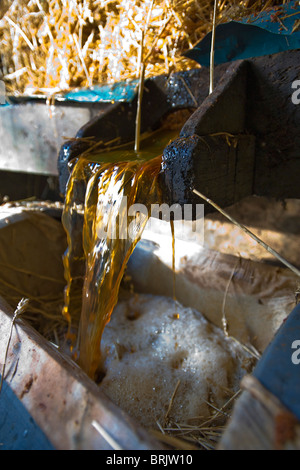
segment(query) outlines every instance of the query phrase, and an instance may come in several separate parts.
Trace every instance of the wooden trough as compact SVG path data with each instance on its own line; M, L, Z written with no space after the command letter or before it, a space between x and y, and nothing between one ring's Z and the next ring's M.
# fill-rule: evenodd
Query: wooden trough
M4 379L0 396L0 440L2 449L60 449L131 450L174 451L182 448L168 445L156 438L107 398L93 381L63 352L33 328L22 314L13 320L14 310L1 298L0 311L0 367ZM286 389L292 391L298 407L298 365L292 363L290 343L299 337L299 307L289 316L294 302L293 291L296 279L293 273L275 266L244 260L238 270L239 274L234 281L235 289L227 298L228 318L232 334L243 342L251 330L251 336L260 339L255 343L259 350L265 350L285 317L292 318L292 324L282 323L290 328L290 336L284 333L285 357L282 348L283 336L280 332L277 343L276 366L271 375L275 384L280 371L290 371L289 375L283 378ZM256 449L299 448L299 424L289 405L278 397L278 388L269 390L261 383L261 376L266 374L264 369L257 375L246 376L242 383L243 392L235 405L232 416L217 449ZM219 253L206 247L184 261L177 275L177 297L180 302L204 312L209 320L221 327L220 313L228 280L237 260L236 256ZM166 247L170 245L170 237L157 238L150 251L147 244L151 234L147 233L132 255L128 268L137 292L151 292L156 295L172 295L172 281L171 256L166 260ZM38 260L55 259L55 251L63 249L64 245L57 236L53 247L48 240L48 258L46 257L47 241L43 233L38 243L33 228L28 228L32 241L32 247L26 237L25 223L26 213L17 218L14 209L6 209L6 230L17 231L25 241L29 255L25 263L29 272L41 264L39 275L51 277L50 263L30 261L33 252ZM59 229L59 222L44 212L35 214L41 226L49 218L50 227ZM12 253L20 244L17 238L9 235L12 241L10 249ZM291 240L288 234L283 234L283 250ZM178 259L184 253L178 241ZM185 449L195 448L185 442ZM22 255L18 267L22 269ZM234 325L234 318L238 318L238 325ZM267 329L261 327L262 323L268 325Z

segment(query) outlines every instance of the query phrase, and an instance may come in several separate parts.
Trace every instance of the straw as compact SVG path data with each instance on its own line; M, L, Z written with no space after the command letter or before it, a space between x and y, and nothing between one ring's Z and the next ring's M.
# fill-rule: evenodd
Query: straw
M233 218L223 209L203 194L196 190L193 190L194 193L203 199L212 206L229 220L239 228L246 233L258 243L271 254L298 276L300 276L300 271L290 263L277 252L259 238L246 227L238 222Z
M151 3L149 9L145 26L144 31L142 31L140 48L139 65L140 70L139 71L139 78L138 97L137 110L136 121L135 144L134 148L135 152L139 152L140 148L140 140L141 124L141 120L142 100L144 87L145 69L146 65L144 59L144 43L148 28L154 3L154 0L151 0Z

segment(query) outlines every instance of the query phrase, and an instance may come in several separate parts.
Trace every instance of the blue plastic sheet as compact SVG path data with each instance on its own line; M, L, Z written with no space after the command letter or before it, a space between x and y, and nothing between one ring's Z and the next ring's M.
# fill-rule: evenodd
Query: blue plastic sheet
M131 102L134 98L137 92L138 80L132 80L130 81L125 81L119 82L115 84L110 85L94 86L91 88L84 88L69 92L64 95L64 98L69 101L82 102L117 102L122 101Z
M77 103L79 102L84 103L90 103L101 102L105 103L122 102L132 102L137 94L138 80L130 80L126 81L121 81L114 84L96 85L90 88L80 88L64 93L58 94L59 101L65 101ZM14 97L5 96L5 92L1 94L1 87L0 89L0 107L13 105L18 99ZM25 96L21 98L24 100L31 101L29 100L45 99L45 96L41 95L33 95L31 96Z
M266 388L275 396L300 420L300 402L299 398L300 394L299 354L300 324L300 303L293 310L279 329L274 338L263 353L261 358L255 368L253 374L262 384Z
M299 1L292 1L287 4L281 6L274 9L268 10L257 15L253 15L241 21L232 21L219 25L216 29L214 55L214 61L215 65L236 60L272 54L288 50L300 49L300 8ZM194 60L204 66L210 66L211 36L209 32L195 47L184 54L187 57Z

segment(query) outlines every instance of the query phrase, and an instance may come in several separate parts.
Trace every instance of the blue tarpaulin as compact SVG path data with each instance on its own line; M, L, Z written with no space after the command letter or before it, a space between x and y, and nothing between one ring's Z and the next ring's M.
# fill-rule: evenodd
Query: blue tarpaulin
M227 23L221 24L216 27L214 54L214 61L215 65L236 60L272 54L288 50L300 49L300 1L292 1L284 5L271 9L269 9L259 14L252 15L240 21L231 21ZM209 32L195 47L184 54L187 57L194 60L204 66L210 66L211 36L213 35Z
M68 100L80 102L107 102L122 101L131 102L134 98L137 92L138 80L132 80L130 81L125 81L119 82L115 84L110 85L94 86L91 88L84 88L68 92L64 96L65 99Z
M104 103L123 102L132 102L137 94L138 82L137 78L131 80L121 81L117 83L111 84L98 85L88 88L78 88L65 93L61 93L56 97L61 101L65 101L79 103L77 102L86 103L93 103L100 102ZM13 104L15 100L14 97L9 97L5 95L5 90L1 95L1 88L0 91L0 106L8 106ZM22 97L28 100L41 98L45 100L45 96L38 96L34 95L30 97Z

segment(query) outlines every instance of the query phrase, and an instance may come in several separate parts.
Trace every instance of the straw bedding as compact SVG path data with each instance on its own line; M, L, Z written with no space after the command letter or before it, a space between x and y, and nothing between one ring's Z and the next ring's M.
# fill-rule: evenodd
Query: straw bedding
M196 63L182 57L182 53L196 44L212 28L213 0L44 0L5 0L0 8L0 30L1 46L0 77L5 81L8 92L16 95L53 94L76 87L82 87L134 78L139 76L141 58L145 65L145 77L182 70L186 70L196 66ZM255 0L220 0L218 4L217 23L239 18L249 14L283 2Z
M105 357L106 374L100 385L101 389L116 403L147 429L162 429L169 434L179 436L196 433L193 438L194 443L203 444L200 438L205 435L202 425L210 423L210 430L220 431L220 425L226 421L228 409L222 413L217 413L239 389L240 378L250 370L253 364L251 357L240 344L225 336L222 330L209 323L202 314L195 310L187 308L167 297L142 294L137 294L119 302L103 334L102 347ZM211 446L218 435L206 440L206 445Z

